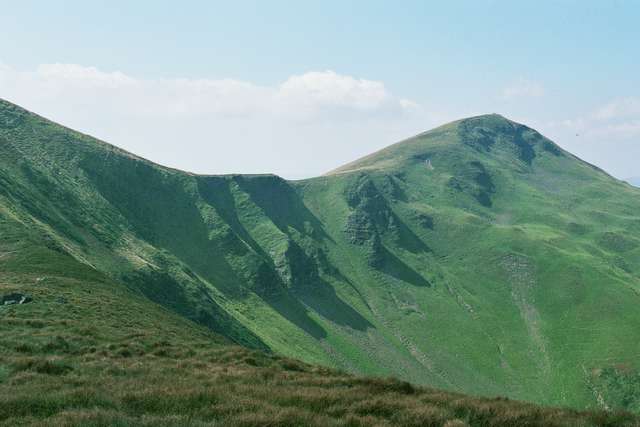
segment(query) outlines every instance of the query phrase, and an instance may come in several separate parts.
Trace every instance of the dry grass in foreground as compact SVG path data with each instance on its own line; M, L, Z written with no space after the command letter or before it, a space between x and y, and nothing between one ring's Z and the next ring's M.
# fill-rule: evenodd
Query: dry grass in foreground
M217 336L111 283L65 278L0 275L0 291L28 291L34 298L34 303L0 308L0 425L9 426L302 426L640 426L636 416L627 413L581 412L568 409L549 408L503 399L477 398L418 387L393 379L362 378L229 344Z

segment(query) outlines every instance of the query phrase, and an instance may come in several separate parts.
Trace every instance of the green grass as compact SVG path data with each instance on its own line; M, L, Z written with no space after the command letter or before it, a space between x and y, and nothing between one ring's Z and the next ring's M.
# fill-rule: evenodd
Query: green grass
M201 426L205 425L256 426L266 425L277 426L492 426L511 425L534 426L636 426L639 419L627 413L581 412L565 409L545 408L504 399L475 398L416 386L394 379L356 377L342 372L230 344L224 339L166 310L118 284L88 274L85 278L49 275L45 278L29 274L1 273L0 292L11 291L29 292L34 298L34 303L0 307L0 426ZM59 264L59 256L53 252L47 260L52 264ZM84 267L78 263L73 269L83 274Z
M68 277L67 286L85 291L92 282L133 294L142 313L152 306L177 322L192 321L236 344L354 373L385 376L451 391L587 409L637 409L636 391L640 349L640 316L636 307L640 298L640 191L573 157L533 130L494 115L458 121L404 141L322 177L292 183L275 176L199 176L165 168L45 120L8 103L0 102L0 273L23 282L30 294L55 288L55 277ZM76 337L45 343L25 333L12 350L28 358L46 346L77 349L98 347L78 331ZM140 344L106 350L104 369L123 351L123 360L148 359L152 343L149 336ZM14 367L0 361L0 379L43 374L36 370L66 369L26 360L26 369L17 374ZM96 329L119 335L118 328L131 317L131 307L125 303L110 330L96 318ZM90 319L86 300L72 306L78 320ZM150 324L141 329L148 335L166 319L148 313ZM61 375L47 375L62 381L75 376L76 369ZM53 307L46 315L28 321L43 323L57 311ZM105 310L105 305L93 300L90 307ZM7 278L7 291L17 286ZM169 340L181 341L173 332Z

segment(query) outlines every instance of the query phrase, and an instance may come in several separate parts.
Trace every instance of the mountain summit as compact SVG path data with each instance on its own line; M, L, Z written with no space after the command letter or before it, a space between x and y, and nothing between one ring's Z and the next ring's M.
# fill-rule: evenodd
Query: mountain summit
M553 405L640 409L639 377L640 321L637 308L640 297L640 191L583 162L532 129L496 115L479 116L450 123L401 142L317 178L292 183L276 176L198 176L157 165L97 140L62 127L6 102L0 102L0 267L8 280L30 269L45 277L54 269L72 265L94 278L119 286L146 302L158 304L173 316L189 319L239 344L361 374L386 375L445 389L489 396L498 395ZM14 286L25 294L40 289L36 278Z
M390 146L356 161L334 170L328 174L342 173L356 170L401 168L409 163L417 161L424 161L434 156L447 155L451 150L458 152L465 147L483 151L489 153L495 150L509 153L527 164L531 164L536 155L536 151L544 150L559 155L563 152L557 145L545 138L536 131L525 126L509 120L498 114L489 114L456 121L418 135Z

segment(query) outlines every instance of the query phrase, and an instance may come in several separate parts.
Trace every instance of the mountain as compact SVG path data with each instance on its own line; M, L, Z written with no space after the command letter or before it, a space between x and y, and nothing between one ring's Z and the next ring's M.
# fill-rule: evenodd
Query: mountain
M472 397L414 386L400 380L359 377L231 344L223 338L161 307L63 253L51 248L36 248L32 240L26 245L14 246L14 253L3 252L0 292L10 289L29 290L32 303L0 307L0 426L194 426L379 426L519 426L636 426L640 419L628 413L543 408L502 398L494 399Z
M157 332L177 339L179 322L195 322L217 337L247 347L359 374L389 376L445 390L583 408L640 409L640 314L640 191L571 155L536 131L496 115L479 116L451 123L396 144L318 178L291 182L273 175L201 176L163 167L90 137L65 128L3 101L0 105L0 267L4 277L2 288L35 294L34 311L38 300L86 294L88 306L56 305L16 323L42 322L61 309L75 322L86 321L88 347L92 333L104 338L99 313L127 306L113 318L137 331L109 344L106 357L122 349L132 355L140 345L149 347L160 322L173 332ZM113 287L123 298L100 297Z

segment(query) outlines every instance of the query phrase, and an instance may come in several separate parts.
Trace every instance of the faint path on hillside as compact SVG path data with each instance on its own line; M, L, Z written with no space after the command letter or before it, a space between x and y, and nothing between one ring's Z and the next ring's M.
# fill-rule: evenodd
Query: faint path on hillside
M543 379L546 385L550 387L551 367L551 362L547 348L547 344L541 329L541 317L534 304L533 291L537 283L536 281L535 268L525 256L512 254L504 257L501 263L508 275L511 289L511 294L512 298L519 310L528 332L530 338L535 350L532 355L533 359L537 362L538 368Z
M431 358L419 349L412 340L401 333L399 329L394 326L391 322L387 320L373 304L370 305L372 312L376 318L394 337L400 341L402 345L406 348L415 360L432 374L443 381L443 383L453 387L454 385L443 370L437 368Z
M490 342L495 346L499 360L500 366L507 374L511 379L510 383L505 383L516 393L524 394L524 389L521 381L517 379L518 377L505 355L504 346L499 340L492 335L491 331L486 330L484 327L481 327L481 332L486 338ZM480 319L478 314L472 305L465 300L460 290L448 280L443 281L448 292L455 300L459 307L466 311L468 315L473 321L477 321Z

